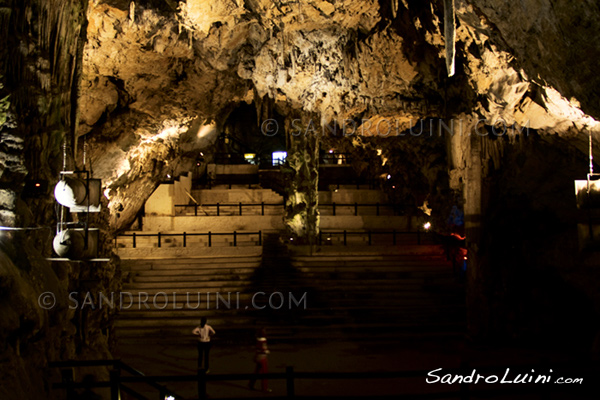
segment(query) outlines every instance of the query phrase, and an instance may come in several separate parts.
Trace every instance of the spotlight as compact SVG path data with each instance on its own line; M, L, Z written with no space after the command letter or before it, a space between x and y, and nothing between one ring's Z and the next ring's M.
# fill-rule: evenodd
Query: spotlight
M430 222L426 222L423 226L423 227L425 230L429 230L431 228L431 224Z
M171 395L169 395L165 397L165 400L175 400L175 397Z
M388 181L390 178L391 180L391 176L389 173L387 176Z

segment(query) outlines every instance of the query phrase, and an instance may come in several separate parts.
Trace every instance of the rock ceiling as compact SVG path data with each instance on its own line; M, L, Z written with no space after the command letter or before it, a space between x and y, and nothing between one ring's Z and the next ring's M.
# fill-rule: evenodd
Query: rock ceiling
M242 101L258 104L268 97L279 110L300 110L318 115L322 124L393 118L403 130L425 117L457 118L462 115L475 115L492 125L498 120L569 138L579 149L586 150L587 128L598 131L596 121L587 115L600 116L597 88L599 78L589 60L597 60L600 53L598 24L599 6L591 0L577 2L525 0L516 3L496 0L456 0L456 75L449 78L446 73L443 1L411 0L286 0L189 0L176 3L171 0L90 0L80 99L80 124L78 132L92 143L95 173L106 181L112 208L121 208L125 190L151 191L157 181L149 177L186 169L185 157L205 148L234 106Z

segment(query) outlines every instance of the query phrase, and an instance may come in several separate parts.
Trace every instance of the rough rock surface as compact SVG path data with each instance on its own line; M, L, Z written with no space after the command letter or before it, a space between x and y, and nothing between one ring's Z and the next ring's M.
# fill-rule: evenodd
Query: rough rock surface
M311 115L317 124L357 127L350 138L323 140L357 154L375 153L382 161L373 167L373 175L389 173L408 187L399 197L413 196L412 203L429 199L435 217L443 221L444 207L462 196L478 225L469 244L473 290L470 294L471 309L485 329L517 336L548 328L552 321L540 321L551 314L553 290L577 290L585 295L574 302L598 313L600 302L589 267L599 263L591 254L566 259L544 249L565 255L578 252L573 239L573 205L566 200L572 195L572 180L586 175L589 132L597 150L600 134L599 78L594 69L600 53L600 10L595 1L539 0L456 0L456 76L446 76L443 1L401 0L332 1L318 0L188 0L177 3L171 0L0 0L1 67L0 72L0 222L10 226L52 226L56 221L50 191L62 166L65 137L73 156L68 168L85 165L103 180L108 212L101 217L111 232L126 230L159 182L189 170L201 151L209 152L224 123L240 103L254 104L260 118L268 118L267 104L285 118L297 114ZM30 293L53 285L55 273L64 293L75 285L81 275L51 270L47 263L35 261L31 270L19 266L25 247L40 256L49 252L40 233L21 249L9 240L2 261L2 312L8 335L2 358L17 371L57 355L58 349L72 356L77 344L57 344L64 336L75 337L66 315L61 316L65 333L51 327L47 315L36 310ZM290 146L290 157L309 171L295 177L298 195L306 197L289 208L304 204L318 230L312 158L316 138ZM443 129L434 129L437 139L390 137L419 126L425 118L443 118ZM516 300L527 295L549 312L529 324ZM536 229L518 231L521 247L513 248L509 237L520 220L543 227L544 234L536 238ZM35 197L23 191L27 179L48 180L47 196ZM111 263L98 272L107 288L118 267ZM45 351L19 352L19 344L44 335L36 345ZM28 293L20 310L9 310L6 301ZM107 341L100 336L89 343L104 351ZM109 319L101 315L92 324L95 330ZM520 271L534 290L518 284ZM27 380L13 380L14 388L28 386ZM445 163L450 176L446 182L442 177ZM500 231L504 240L488 241ZM539 249L535 255L526 256L527 248ZM310 175L309 186L299 181ZM544 226L547 217L558 222ZM550 278L536 283L539 274ZM88 343L80 337L72 343Z

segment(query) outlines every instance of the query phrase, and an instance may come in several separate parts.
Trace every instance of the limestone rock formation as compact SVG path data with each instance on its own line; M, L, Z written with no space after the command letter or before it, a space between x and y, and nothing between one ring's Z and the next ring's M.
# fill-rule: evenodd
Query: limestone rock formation
M600 305L589 266L599 264L594 254L578 253L573 222L577 213L570 199L573 179L586 176L588 163L588 138L591 133L596 154L600 143L599 75L594 71L600 54L600 7L595 1L539 0L455 0L455 75L449 78L446 63L447 34L443 0L289 0L281 1L259 0L0 0L0 138L0 223L9 227L53 227L56 221L50 192L64 163L71 169L86 167L103 180L106 210L104 236L127 229L157 185L190 169L201 151L209 154L228 117L242 104L253 104L262 120L274 109L282 118L307 114L319 126L352 127L345 138L305 138L289 143L290 157L297 167L291 179L297 200L289 202L289 222L298 216L316 234L318 225L313 156L319 139L358 154L377 154L381 161L371 173L388 173L406 187L400 196L416 203L428 199L439 222L450 202L463 201L469 223L469 259L473 331L518 336L552 328L553 322L542 317L530 323L517 303L524 295L551 313L553 292L559 291L570 305L586 305L588 320L596 318ZM33 293L61 282L63 295L81 278L80 274L53 269L43 258L50 252L39 231L27 237L6 235L1 267L2 304L0 310L8 337L1 357L18 372L65 351L70 357L84 340L75 338L68 313L58 317L65 330L50 328L49 315L34 308ZM31 196L22 189L31 179L49 182L46 196ZM110 285L119 270L115 260L97 272L102 285ZM19 345L49 332L32 353L19 353ZM435 121L428 137L406 133L419 131L422 121ZM31 250L37 258L30 270L17 260L26 259L22 249ZM106 338L99 333L92 343L105 352ZM7 300L23 297L21 309L10 309ZM93 322L94 329L110 320L105 314ZM581 332L598 328L579 320ZM25 388L29 382L17 379L14 388ZM581 296L566 296L573 289ZM58 344L66 336L68 345Z

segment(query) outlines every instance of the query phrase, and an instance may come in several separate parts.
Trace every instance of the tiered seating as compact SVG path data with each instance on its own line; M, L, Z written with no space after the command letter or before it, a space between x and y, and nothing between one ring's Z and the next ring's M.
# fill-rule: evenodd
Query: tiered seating
M325 308L318 313L311 312L302 323L318 325L354 335L388 335L392 337L405 334L459 335L463 333L465 322L464 290L448 261L439 247L428 245L403 245L393 254L362 253L351 248L344 252L334 247L329 252L325 251L312 255L294 256L291 264L315 286L324 290L321 297Z
M236 306L237 301L248 301L248 295L244 294L254 272L261 262L260 246L257 251L240 251L239 254L231 253L233 249L222 249L221 254L209 257L165 258L142 258L121 260L124 275L123 292L132 296L125 295L124 305L116 322L117 335L121 339L140 337L162 339L171 337L175 340L192 340L191 329L198 324L201 316L207 316L215 326L236 328L236 326L254 324L250 319L241 317ZM222 296L217 306L217 292ZM228 293L232 294L227 308Z
M282 228L282 219L275 223L269 220L280 216L237 216L234 209L231 216L187 216L156 217L156 226L172 226L163 232L160 249L156 237L136 237L136 249L132 248L133 237L119 238L118 250L123 259L124 291L133 297L134 305L121 312L116 324L119 338L137 338L193 340L190 332L202 316L207 316L211 324L218 328L221 340L251 338L256 327L267 326L273 339L288 340L376 337L395 338L401 335L462 335L465 325L464 288L440 246L433 245L428 235L415 233L416 220L400 216L323 216L321 245L312 249L286 245L277 230ZM201 204L228 203L282 203L282 197L269 189L194 190L192 194ZM348 203L359 200L371 203L386 200L374 192L345 189L328 194ZM210 248L206 236L187 236L184 248L182 232L250 232L261 230L261 236L239 235L234 248L231 236L213 236ZM168 231L178 232L179 236L163 235ZM364 229L372 230L370 240ZM362 229L353 227L357 219ZM275 304L268 305L271 294ZM159 218L173 218L163 223ZM346 230L346 246L344 242L343 230ZM147 297L146 305L138 303ZM217 292L221 296L217 305Z

